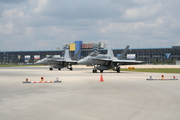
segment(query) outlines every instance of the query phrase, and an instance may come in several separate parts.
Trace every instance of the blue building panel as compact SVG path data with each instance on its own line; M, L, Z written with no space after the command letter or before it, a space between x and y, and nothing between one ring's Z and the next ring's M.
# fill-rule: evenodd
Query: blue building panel
M75 49L76 47L74 55L75 54L80 50L81 50L81 46L83 42L84 41L75 41L75 47L76 45ZM80 57L82 55L80 54L77 56Z

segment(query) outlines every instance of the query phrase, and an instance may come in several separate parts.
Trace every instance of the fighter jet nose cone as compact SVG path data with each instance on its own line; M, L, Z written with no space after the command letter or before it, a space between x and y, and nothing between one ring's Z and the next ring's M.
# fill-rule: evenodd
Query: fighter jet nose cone
M38 64L39 63L39 59L37 62L34 63Z
M39 60L35 63L37 64L41 64L41 62L43 61Z
M83 64L83 60L80 60L76 63L80 64Z
M78 61L77 63L80 64L82 62Z

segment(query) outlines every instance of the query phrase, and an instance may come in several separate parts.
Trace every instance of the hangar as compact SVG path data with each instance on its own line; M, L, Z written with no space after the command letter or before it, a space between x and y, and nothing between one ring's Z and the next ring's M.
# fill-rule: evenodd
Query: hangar
M146 62L148 64L175 64L177 60L178 62L180 59L180 46L171 46L173 47L165 48L130 48L127 53L127 59L141 60ZM44 58L49 55L56 56L63 56L64 52L64 50L37 50L33 51L0 51L0 64L19 63L33 63L40 59ZM69 47L70 51L70 55L72 56L79 52L79 58L82 58L88 55L94 49L92 49L94 45L98 45L98 49L101 54L104 54L108 51L105 48L106 45L103 43L83 43L83 41L74 41L74 43L66 44L65 47ZM117 56L122 52L124 48L121 48L117 49L113 49L114 55Z

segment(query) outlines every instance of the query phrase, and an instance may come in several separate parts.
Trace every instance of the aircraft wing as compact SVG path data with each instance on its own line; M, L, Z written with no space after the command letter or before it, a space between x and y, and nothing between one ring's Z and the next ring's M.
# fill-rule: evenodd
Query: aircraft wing
M130 60L114 60L111 62L116 63L120 63L120 65L130 65L141 64L145 64L145 62L144 61L140 61Z
M112 61L112 59L102 58L92 58L92 60L96 60L107 61Z
M74 60L66 60L65 62L69 64L73 65L77 64L78 61Z
M61 59L58 59L54 60L50 60L53 62L62 62L73 63L77 63L77 61L75 60L65 60Z
M66 60L60 59L54 59L56 60L52 60L50 61L57 62L64 62Z
M75 60L67 60L64 62L73 63L77 63L77 61Z

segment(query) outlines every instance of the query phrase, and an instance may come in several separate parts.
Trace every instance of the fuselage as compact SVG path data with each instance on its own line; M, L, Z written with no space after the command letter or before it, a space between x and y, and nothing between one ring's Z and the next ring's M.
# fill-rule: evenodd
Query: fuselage
M108 60L111 61L112 61L112 58L109 56L101 54L96 55L98 56L88 56L78 61L78 64L82 65L86 65L90 64L95 65L104 65L108 64ZM118 59L114 57L113 60ZM105 59L107 60L104 60Z
M58 61L62 60L60 61L64 61L67 60L63 57L54 57L50 58L46 57L47 58L44 58L40 60L37 61L36 64L48 65L51 64L57 64L58 62Z

